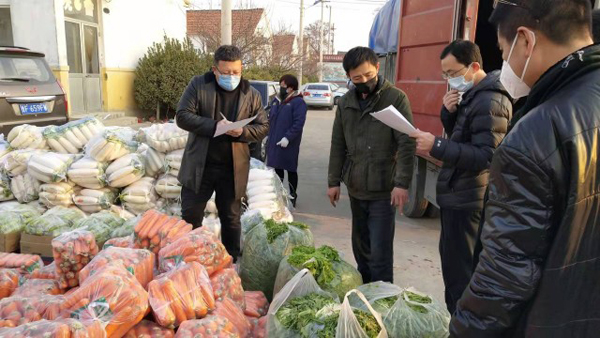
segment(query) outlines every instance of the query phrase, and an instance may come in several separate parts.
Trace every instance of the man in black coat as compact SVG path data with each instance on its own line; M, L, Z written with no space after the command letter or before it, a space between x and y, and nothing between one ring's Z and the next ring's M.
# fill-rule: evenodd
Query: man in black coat
M439 175L437 185L437 200L441 213L441 231L439 248L445 289L445 298L447 307L450 313L454 312L458 300L469 283L472 272L474 247L483 207L483 199L487 187L490 163L494 152L506 133L512 113L512 102L499 80L500 71L486 74L483 69L483 63L479 47L471 41L457 40L448 45L443 51L440 58L444 78L448 80L451 90L445 95L441 112L441 119L448 138L436 137L429 133L417 131L412 135L417 141L417 150L444 162Z
M195 227L201 227L206 205L211 196L216 193L215 200L221 222L223 243L230 254L236 259L240 253L241 221L241 199L245 195L250 161L248 142L258 142L264 138L268 131L268 119L264 110L259 92L241 77L242 73L241 52L236 46L222 46L215 52L213 70L201 76L194 76L180 99L176 117L177 126L188 131L189 135L178 178L183 186L181 195L183 219ZM214 137L217 126L257 116L250 124L242 128L229 131L224 135Z
M598 162L600 135L600 46L593 46L591 31L591 8L589 0L496 0L491 22L498 26L498 41L505 61L501 76L501 82L514 99L527 96L526 104L515 113L506 136L494 155L490 169L488 201L485 207L481 239L483 248L479 262L468 287L460 300L450 326L451 336L464 338L509 337L598 337L600 330L600 200L600 169Z

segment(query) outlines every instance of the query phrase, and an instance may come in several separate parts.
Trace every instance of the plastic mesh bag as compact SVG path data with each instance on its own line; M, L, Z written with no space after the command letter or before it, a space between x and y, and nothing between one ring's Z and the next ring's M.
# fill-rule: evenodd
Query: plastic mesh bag
M114 247L114 246L101 251L79 272L79 280L82 283L96 271L100 270L103 266L111 264L115 261L119 261L128 271L132 273L145 289L147 285L153 278L155 258L154 254L146 250Z
M2 299L10 296L19 285L19 281L20 275L18 271L14 269L0 269L0 299Z
M233 324L226 318L218 316L213 316L213 317L196 320L189 320L184 322L179 328L175 336L177 338L197 338L212 337L235 338L239 338L241 337Z
M113 238L105 242L103 246L103 250L115 246L113 247L126 248L132 248L134 247L133 240L133 235L129 235L129 236Z
M83 189L76 193L73 199L74 203L82 210L88 213L95 213L99 212L103 210L111 209L117 198L118 194L117 190L114 188L106 187L99 189Z
M173 328L178 326L187 320L202 318L206 316L208 312L215 308L215 302L209 277L204 267L198 263L193 262L178 267L178 268L167 273L159 276L148 284L148 289L151 307L153 311L157 323L164 327Z
M81 322L74 319L59 319L50 321L46 320L35 321L18 327L0 330L0 338L59 338L69 337L88 338L104 338L106 335L102 326L99 322Z
M23 222L26 224L35 218L40 216L43 212L35 206L28 204L21 204L14 201L8 202L0 203L0 215L6 212L13 212L18 213L21 217Z
M17 288L13 294L13 296L31 297L35 297L41 295L60 295L64 293L64 290L60 286L58 280L48 279L27 279L21 286Z
M266 295L268 299L272 299L274 286L278 268L281 261L286 255L290 254L292 249L297 246L313 246L314 243L312 234L306 225L298 223L278 223L272 220L268 220L251 229L245 238L244 253L241 258L240 267L240 275L245 290L256 291L261 291Z
M27 162L27 171L29 175L42 182L47 183L67 181L67 170L73 161L77 160L80 155L61 154L49 152L42 153L37 153L32 155Z
M169 216L163 213L160 213L154 210L150 210L145 213L137 224L134 229L134 248L147 249L156 254L162 249L179 238L183 238L185 234L191 231L192 225L178 218ZM166 269L162 272L165 272L169 269Z
M251 325L244 314L242 310L237 306L235 302L228 298L223 299L223 300L216 303L216 309L208 317L218 317L227 318L233 325L240 336L241 337L247 337L251 332Z
M238 307L243 310L246 308L244 289L241 284L241 280L234 269L228 268L229 269L224 269L214 273L210 278L216 300L222 301L226 298L228 298L235 302Z
M136 132L133 129L125 127L107 127L99 134L90 139L85 148L86 155L97 161L104 162L112 161L131 153L136 152L139 144L135 139Z
M0 201L6 201L15 199L15 198L11 190L11 188L10 177L6 174L0 172Z
M117 188L128 186L141 179L145 174L145 167L144 163L145 161L137 152L132 154L128 154L116 160L109 165L106 170L107 182L109 186Z
M79 221L75 226L77 229L89 231L93 233L95 238L96 242L102 244L111 238L111 234L113 230L123 224L124 220L113 213L109 211L104 210L93 214L86 218Z
M30 149L20 149L18 150L14 150L3 156L0 162L0 171L7 174L12 177L23 174L27 171L27 163L30 157L34 154L39 154L44 152L40 150Z
M71 164L67 172L68 178L82 187L90 189L101 189L107 185L105 172L109 164L105 162L99 162L88 157L84 157Z
M181 183L178 181L177 177L170 175L165 175L157 180L155 188L157 192L161 197L169 199L176 199L180 198L182 187Z
M140 128L137 138L140 142L144 142L157 151L164 153L179 149L185 148L188 136L188 132L180 128L174 123L166 123L162 124L153 124L152 126L145 128Z
M125 334L124 338L172 338L176 335L172 329L164 328L155 323L148 320L142 320L142 321Z
M21 232L25 229L25 220L23 216L17 212L9 211L0 212L0 234L8 234L12 233Z
M27 254L5 253L0 252L0 268L12 269L16 269L22 275L29 276L31 273L40 268L44 265L42 260L40 256Z
M14 176L11 180L11 190L15 198L21 203L28 203L33 201L39 198L40 185L40 181L36 179L27 173L20 174L22 175Z
M46 207L51 208L55 206L60 206L67 207L73 205L73 197L75 193L79 191L79 188L75 186L75 184L71 182L61 182L57 183L46 183L41 185L40 188L39 199Z
M53 296L43 295L38 297L33 297L13 296L0 300L0 327L13 327L46 319L53 320L59 318L60 307L64 299L63 296Z
M125 208L133 214L138 215L155 208L157 205L158 196L155 190L155 180L149 177L145 177L125 188L119 196Z
M22 124L13 128L7 135L7 140L10 144L11 148L16 149L24 149L28 148L35 149L47 149L47 145L46 141L43 137L43 132L46 127L39 127L31 125L26 124Z
M56 264L53 260L53 262L36 270L31 273L30 278L33 279L48 279L53 280L58 279L58 275L56 272Z
M166 167L165 158L167 154L159 152L152 148L144 144L143 145L145 148L139 152L145 160L146 176L150 177L154 177L165 171Z
M180 150L175 150L168 153L167 154L165 158L166 169L166 173L176 177L178 176L182 161L184 153L184 149L178 149Z
M244 312L245 315L249 317L259 318L265 316L269 308L269 303L264 294L260 291L245 291L245 302L246 306Z
M42 215L31 220L26 225L25 232L29 234L41 236L58 236L65 232L73 230L74 226L80 219L85 218L85 216L82 211L76 208L68 208L57 206L50 209Z
M56 265L59 283L62 288L71 288L79 285L79 273L87 263L92 260L99 250L94 237L93 233L83 230L77 230L65 233L57 237L52 240L52 247L53 255Z

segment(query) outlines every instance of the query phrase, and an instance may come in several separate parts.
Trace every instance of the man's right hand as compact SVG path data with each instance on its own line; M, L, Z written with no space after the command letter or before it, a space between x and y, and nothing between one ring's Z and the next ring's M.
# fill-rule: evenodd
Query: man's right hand
M327 194L333 207L336 207L337 203L339 200L340 196L340 192L341 190L339 186L337 187L330 187L327 192Z
M446 93L443 99L443 103L445 107L450 113L454 113L457 111L459 98L460 96L458 91L456 90L450 90L450 91Z

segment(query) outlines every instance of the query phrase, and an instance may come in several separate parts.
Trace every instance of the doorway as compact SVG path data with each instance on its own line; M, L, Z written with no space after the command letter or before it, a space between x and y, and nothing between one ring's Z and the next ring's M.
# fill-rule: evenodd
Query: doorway
M494 26L488 22L493 10L493 1L479 1L475 42L480 48L484 65L484 71L489 72L501 69L503 63L502 54L497 45L497 32Z
M100 73L99 50L99 31L97 1L85 0L65 0L65 30L67 46L67 54L69 69L69 82L70 94L69 101L74 113L83 113L98 112L102 110L102 86Z

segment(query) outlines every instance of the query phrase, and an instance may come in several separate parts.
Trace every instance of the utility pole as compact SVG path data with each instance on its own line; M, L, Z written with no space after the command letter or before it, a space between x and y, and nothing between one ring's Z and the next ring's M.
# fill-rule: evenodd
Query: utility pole
M331 39L332 49L332 54L334 54L335 50L335 24L333 24L332 27L332 35Z
M300 0L300 15L299 38L299 50L300 58L298 74L298 79L300 86L302 85L303 77L303 72L304 50L303 34L304 14L304 0Z
M232 45L232 0L222 0L221 11L221 45Z
M332 54L333 53L331 41L332 33L331 28L332 30L332 7L333 6L329 5L329 23L328 28L329 26L328 35L328 54Z
M320 0L321 4L321 10L320 31L320 38L319 45L320 43L319 52L320 56L319 57L319 82L323 82L323 63L324 33L324 0Z

